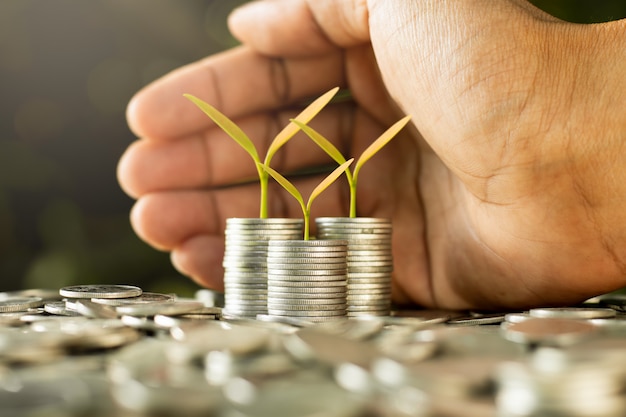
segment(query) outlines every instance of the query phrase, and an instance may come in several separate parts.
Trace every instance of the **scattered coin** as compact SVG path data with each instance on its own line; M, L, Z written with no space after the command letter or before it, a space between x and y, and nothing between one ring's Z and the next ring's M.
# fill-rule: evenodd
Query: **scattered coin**
M142 292L141 288L128 285L79 285L77 286L69 286L60 289L59 294L64 297L73 298L124 298L140 296Z

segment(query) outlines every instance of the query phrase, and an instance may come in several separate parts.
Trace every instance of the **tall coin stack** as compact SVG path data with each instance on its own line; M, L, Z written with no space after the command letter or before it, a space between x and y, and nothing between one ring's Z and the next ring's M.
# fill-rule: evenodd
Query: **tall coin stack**
M303 229L303 219L265 218L230 218L226 220L225 241L225 250L223 262L224 270L224 284L225 288L223 313L227 315L255 318L257 314L267 314L267 259L268 241L275 239L287 240L302 239Z
M347 267L348 265L347 286L348 317L369 316L385 316L390 314L391 304L391 276L393 269L393 263L391 245L392 226L390 219L356 217L350 218L321 217L316 219L316 223L318 231L317 239L343 239L348 241Z
M329 321L346 316L347 308L346 300L347 292L347 242L343 240L313 240L283 241L273 240L269 242L267 261L268 277L268 293L267 297L268 315L278 317L286 317L315 322Z

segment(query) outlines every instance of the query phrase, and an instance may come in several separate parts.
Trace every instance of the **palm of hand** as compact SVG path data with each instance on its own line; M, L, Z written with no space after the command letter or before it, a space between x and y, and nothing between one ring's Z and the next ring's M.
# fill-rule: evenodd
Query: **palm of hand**
M615 71L615 56L624 57L623 22L589 26L560 23L520 2L501 2L496 8L489 2L427 2L413 3L380 2L380 9L391 9L397 15L414 17L410 24L394 26L376 19L390 12L372 8L371 34L385 83L394 98L410 114L434 152L423 152L421 186L427 228L425 233L433 304L449 307L522 307L540 304L571 303L624 285L625 216L620 208L624 186L618 179L626 173L621 152L626 111L618 104L624 95L623 71ZM401 82L407 79L416 80L412 85Z

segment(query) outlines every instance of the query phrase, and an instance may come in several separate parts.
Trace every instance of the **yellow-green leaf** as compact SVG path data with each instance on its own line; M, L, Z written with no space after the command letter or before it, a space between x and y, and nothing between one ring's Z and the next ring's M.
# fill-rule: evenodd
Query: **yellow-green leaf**
M302 123L296 120L292 119L292 122L296 125L323 150L335 161L339 164L346 162L346 159L341 153L331 142L318 132L309 126Z
M253 143L247 135L232 121L226 116L209 104L202 100L190 94L184 94L184 96L191 101L198 107L208 116L249 154L256 163L261 162L257 151Z
M310 210L313 200L317 197L344 173L350 165L353 162L354 158L352 158L345 162L338 167L325 178L312 192L308 200L307 205L307 210Z
M304 109L301 113L297 115L295 119L303 123L307 123L325 107L338 92L339 88L335 87L315 100ZM278 133L270 145L267 152L264 163L268 165L276 152L290 139L298 132L299 127L293 123L289 123Z
M299 202L304 212L305 208L305 204L302 196L295 186L279 173L270 167L266 165L259 163L258 165L263 169L271 176L287 191Z
M356 178L362 166L387 144L390 140L394 138L397 134L410 120L410 116L406 116L397 122L388 129L367 148L361 155L354 168L353 177Z

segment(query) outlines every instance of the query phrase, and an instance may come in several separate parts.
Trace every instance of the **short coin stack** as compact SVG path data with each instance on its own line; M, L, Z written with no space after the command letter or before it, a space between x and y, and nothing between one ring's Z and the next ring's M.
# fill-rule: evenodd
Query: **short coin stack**
M391 248L391 239L392 227L389 219L359 217L355 218L341 218L324 217L316 219L319 239L343 239L348 241L347 267L348 265L347 287L348 317L369 316L384 316L390 314L391 302L391 274L393 270L393 262Z
M267 262L268 278L267 296L268 316L287 317L314 322L328 321L346 316L347 306L346 302L347 268L346 258L347 252L347 242L343 240L309 240L279 241L269 241Z
M226 220L225 241L225 250L223 264L225 271L224 275L225 299L224 314L236 316L255 318L257 314L267 314L267 242L272 239L290 240L302 238L303 221L299 219L292 219L272 218L268 219L252 218L230 218Z

